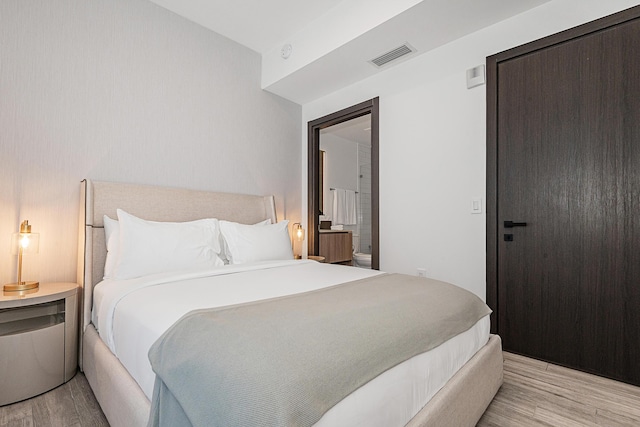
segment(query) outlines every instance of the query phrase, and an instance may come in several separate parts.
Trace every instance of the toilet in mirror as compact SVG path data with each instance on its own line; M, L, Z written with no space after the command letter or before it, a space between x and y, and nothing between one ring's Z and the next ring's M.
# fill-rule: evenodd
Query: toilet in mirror
M353 234L353 265L357 267L371 269L371 254L369 250L369 253L360 252L360 236L357 234Z

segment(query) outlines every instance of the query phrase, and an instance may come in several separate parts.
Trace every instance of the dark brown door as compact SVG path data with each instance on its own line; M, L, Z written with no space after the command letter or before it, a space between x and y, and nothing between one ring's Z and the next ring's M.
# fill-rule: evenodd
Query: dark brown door
M498 331L507 350L640 385L640 20L636 19L497 63L497 267Z

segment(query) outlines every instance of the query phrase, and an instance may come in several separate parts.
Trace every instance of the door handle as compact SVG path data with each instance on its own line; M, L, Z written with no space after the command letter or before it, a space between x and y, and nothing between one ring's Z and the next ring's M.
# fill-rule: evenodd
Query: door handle
M518 222L508 221L504 221L504 228L522 227L526 227L528 223L524 222Z

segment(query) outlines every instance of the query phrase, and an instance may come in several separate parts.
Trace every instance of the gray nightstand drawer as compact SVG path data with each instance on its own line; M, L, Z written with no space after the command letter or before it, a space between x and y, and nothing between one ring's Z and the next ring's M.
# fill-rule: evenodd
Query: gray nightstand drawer
M0 387L0 406L28 398L49 390L63 383L65 370L64 349L65 323L59 323L52 326L15 334L0 336L0 383L4 386Z

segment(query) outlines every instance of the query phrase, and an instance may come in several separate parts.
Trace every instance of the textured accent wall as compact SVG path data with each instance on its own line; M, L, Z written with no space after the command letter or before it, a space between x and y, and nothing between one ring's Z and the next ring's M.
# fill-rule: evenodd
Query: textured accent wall
M40 254L24 260L24 279L46 281L74 280L76 268L79 189L81 179L131 182L220 191L276 195L278 217L300 220L301 192L301 106L260 90L260 55L200 26L190 22L146 0L3 0L0 4L0 283L15 281L16 259L9 252L10 237L22 219L29 219L34 231L40 232Z

